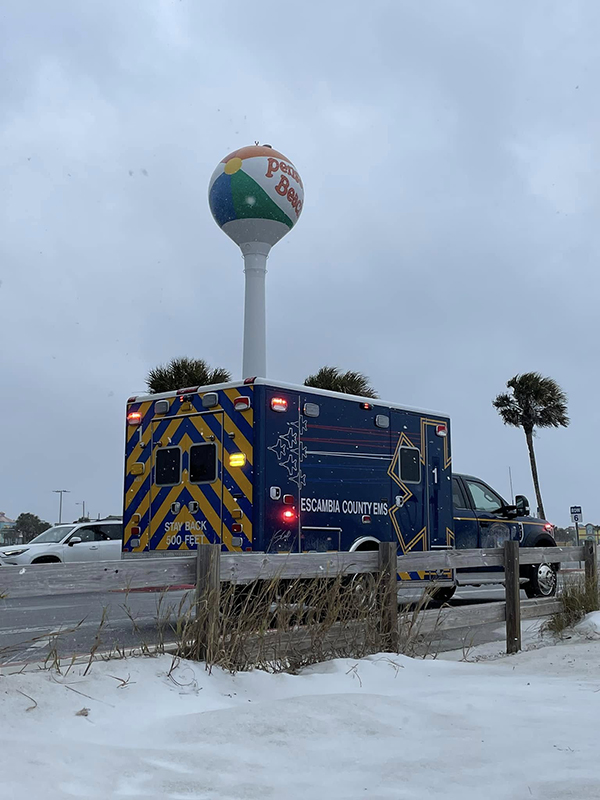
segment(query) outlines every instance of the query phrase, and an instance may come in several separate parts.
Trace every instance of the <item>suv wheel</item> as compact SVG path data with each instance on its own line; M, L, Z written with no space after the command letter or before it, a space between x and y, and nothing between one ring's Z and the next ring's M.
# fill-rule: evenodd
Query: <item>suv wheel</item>
M557 571L554 565L543 563L545 564L533 565L530 568L530 576L529 580L523 587L528 598L551 597L556 594L557 586Z

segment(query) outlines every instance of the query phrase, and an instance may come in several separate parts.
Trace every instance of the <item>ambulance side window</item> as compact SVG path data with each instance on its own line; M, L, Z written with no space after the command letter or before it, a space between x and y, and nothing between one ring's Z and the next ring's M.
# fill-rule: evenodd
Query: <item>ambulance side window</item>
M204 443L190 446L190 462L189 479L191 483L213 483L217 478L217 447L215 443Z
M420 452L417 448L407 447L401 447L399 455L399 469L400 479L405 483L419 483L421 480L421 469Z
M179 485L181 478L181 451L179 447L169 447L167 448L161 448L156 451L155 472L155 484L159 486Z

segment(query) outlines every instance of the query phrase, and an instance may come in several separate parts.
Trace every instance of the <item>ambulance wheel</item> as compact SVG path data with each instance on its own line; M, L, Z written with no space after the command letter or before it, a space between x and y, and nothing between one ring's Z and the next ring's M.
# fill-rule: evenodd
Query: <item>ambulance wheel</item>
M351 604L352 609L358 612L366 612L372 610L376 607L377 597L377 588L375 576L370 573L357 574L352 576L349 585Z
M456 590L456 586L445 586L433 590L431 597L431 602L435 604L440 606L446 604L451 600L454 595Z
M557 565L543 563L545 564L533 565L529 568L529 580L523 587L528 598L551 597L556 594L557 586Z

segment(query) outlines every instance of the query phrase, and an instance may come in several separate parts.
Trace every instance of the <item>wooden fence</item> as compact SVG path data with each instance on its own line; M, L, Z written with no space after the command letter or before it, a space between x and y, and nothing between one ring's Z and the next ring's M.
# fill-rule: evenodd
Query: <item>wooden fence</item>
M202 617L212 628L219 609L220 586L222 582L245 584L260 580L332 577L365 573L379 574L379 585L384 588L378 592L380 632L387 650L394 651L398 644L397 572L434 571L464 568L503 567L507 598L503 602L423 611L421 615L422 631L466 628L497 621L506 623L507 653L515 653L521 648L521 619L551 615L562 608L560 598L520 601L519 565L585 561L585 579L598 588L598 580L595 542L587 542L581 547L520 548L516 541L508 541L503 548L470 550L444 550L412 553L398 558L395 543L380 543L379 551L291 554L242 554L222 553L219 545L200 545L196 555L175 558L149 557L113 562L8 566L0 566L0 597L16 598L75 593L195 588L197 607L203 609Z

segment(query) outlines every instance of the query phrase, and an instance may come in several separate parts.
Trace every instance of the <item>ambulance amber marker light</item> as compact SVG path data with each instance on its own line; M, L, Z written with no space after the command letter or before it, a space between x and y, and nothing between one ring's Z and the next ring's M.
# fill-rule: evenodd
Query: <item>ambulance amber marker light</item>
M127 416L127 421L129 425L137 425L141 423L142 419L142 414L139 412L130 412Z
M229 454L229 467L243 467L246 463L246 454L239 452Z
M277 397L273 397L271 400L271 407L273 411L283 412L287 411L288 406L288 402L285 398Z

